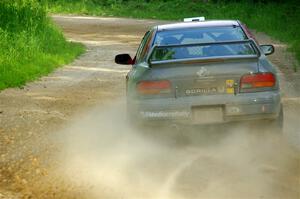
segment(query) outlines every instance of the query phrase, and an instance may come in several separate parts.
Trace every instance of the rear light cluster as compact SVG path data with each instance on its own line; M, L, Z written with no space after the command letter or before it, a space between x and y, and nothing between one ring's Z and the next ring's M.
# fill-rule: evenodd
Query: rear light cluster
M137 84L137 91L139 94L146 95L164 94L171 93L171 85L170 81L166 80L160 80L158 81L142 81Z
M276 83L276 78L273 73L258 73L254 74L245 75L241 78L240 83L240 92L253 92L258 91L271 89L275 87Z

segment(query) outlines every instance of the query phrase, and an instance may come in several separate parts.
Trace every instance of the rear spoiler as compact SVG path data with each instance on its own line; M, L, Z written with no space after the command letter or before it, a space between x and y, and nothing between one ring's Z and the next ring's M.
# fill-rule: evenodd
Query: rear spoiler
M188 63L195 62L210 62L227 60L238 59L242 59L257 58L261 56L261 53L254 40L252 39L247 39L249 40L229 41L216 42L206 43L198 43L186 44L166 45L161 46L155 45L153 46L148 55L146 60L149 65L149 66L153 65L164 64L181 63L190 62ZM171 60L151 61L150 59L152 56L155 50L160 48L179 47L186 47L201 46L214 45L225 44L223 45L230 44L242 44L245 43L250 43L251 45L254 49L256 53L255 55L241 55L223 56L203 57L193 58L175 59Z

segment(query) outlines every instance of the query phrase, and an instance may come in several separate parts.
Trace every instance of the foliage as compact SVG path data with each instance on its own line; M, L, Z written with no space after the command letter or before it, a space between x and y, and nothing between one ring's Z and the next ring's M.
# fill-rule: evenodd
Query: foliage
M47 16L46 10L37 2L33 0L19 0L12 2L7 0L7 1L0 2L0 52L0 90L9 87L13 87L23 85L26 81L33 80L40 76L50 72L59 65L62 65L70 61L84 51L82 45L67 42L61 32L50 20Z

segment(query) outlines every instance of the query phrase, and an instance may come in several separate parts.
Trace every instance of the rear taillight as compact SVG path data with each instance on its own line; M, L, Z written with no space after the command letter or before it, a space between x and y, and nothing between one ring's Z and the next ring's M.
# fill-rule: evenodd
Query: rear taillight
M170 81L166 80L161 80L159 81L142 81L137 84L137 92L140 94L146 95L149 94L163 94L170 93L171 91L171 85Z
M240 92L252 92L264 90L275 87L276 83L276 78L273 73L254 73L256 74L251 74L245 75L241 78L240 83Z

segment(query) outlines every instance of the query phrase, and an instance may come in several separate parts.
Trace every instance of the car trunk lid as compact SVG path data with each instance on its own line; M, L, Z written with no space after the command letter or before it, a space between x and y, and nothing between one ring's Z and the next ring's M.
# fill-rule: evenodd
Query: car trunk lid
M244 57L225 59L188 60L185 60L173 62L162 62L152 63L151 67L142 79L141 82L145 81L149 82L154 81L170 81L170 92L161 94L157 93L154 95L143 95L142 97L150 98L161 97L172 97L176 98L181 97L214 95L234 95L238 88L240 79L244 74L258 73L258 58L253 56L251 57Z

